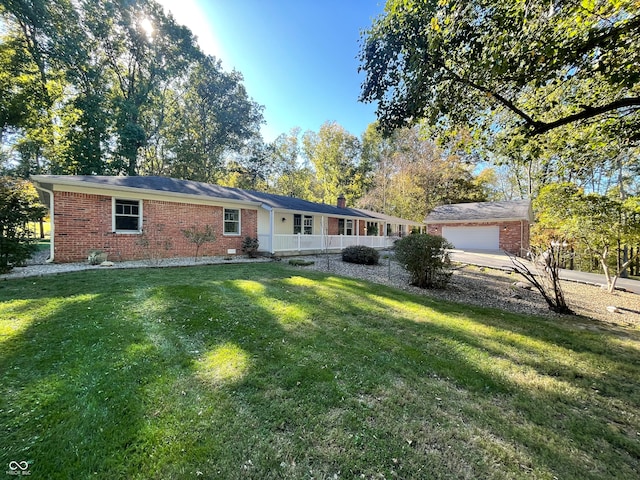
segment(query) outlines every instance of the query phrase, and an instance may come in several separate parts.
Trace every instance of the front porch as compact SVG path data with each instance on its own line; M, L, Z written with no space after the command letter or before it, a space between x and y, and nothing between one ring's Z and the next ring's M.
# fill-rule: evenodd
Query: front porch
M267 234L263 234L258 236L260 247L260 251L283 255L304 252L310 253L319 252L336 252L353 245L384 249L392 247L394 241L400 237L394 236L374 236L352 235L315 235L293 234L277 234L273 235L273 242L271 242L271 236Z

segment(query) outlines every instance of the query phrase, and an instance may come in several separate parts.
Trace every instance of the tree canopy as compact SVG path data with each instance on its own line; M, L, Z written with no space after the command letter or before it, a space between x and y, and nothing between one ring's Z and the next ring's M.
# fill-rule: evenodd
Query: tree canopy
M436 142L426 137L419 127L398 129L388 136L382 136L373 123L363 137L363 153L367 164L371 165L371 179L368 191L359 202L362 207L392 215L417 221L423 221L427 214L438 205L455 203L485 201L489 195L486 183L483 183L483 177L478 178L473 175L473 166L464 156L450 148L446 150L438 146Z
M640 243L640 197L634 196L623 200L594 193L586 193L581 189L570 183L559 183L543 187L533 206L539 212L535 232L536 239L548 244L552 240L568 242L574 250L584 249L586 253L597 259L607 280L609 291L613 292L616 280L622 273L640 254L638 250L622 262L615 254L622 245L633 246ZM611 275L611 268L616 272Z
M0 20L4 26L0 34L0 137L5 157L9 158L14 173L24 177L34 173L80 174L158 174L214 182L224 167L223 153L241 150L259 134L263 108L248 97L240 72L225 72L216 58L206 55L199 49L190 30L180 25L153 0L88 0L81 2L65 0L11 0L0 5Z
M388 131L424 118L432 124L468 125L486 132L509 126L531 137L565 126L597 121L616 136L634 142L639 141L640 111L640 42L640 4L634 0L584 0L568 2L542 1L459 0L387 0L385 11L364 34L360 56L361 68L366 74L360 99L378 104L377 114L382 127Z

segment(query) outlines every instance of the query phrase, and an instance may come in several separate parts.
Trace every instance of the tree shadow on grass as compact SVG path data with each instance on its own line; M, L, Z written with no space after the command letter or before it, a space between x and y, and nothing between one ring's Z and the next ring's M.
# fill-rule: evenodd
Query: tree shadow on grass
M576 333L569 346L559 346L558 333L535 328L534 319L494 319L495 312L427 301L403 293L321 275L291 275L290 269L270 267L250 270L200 270L147 275L145 282L134 276L113 290L101 294L95 276L82 277L74 287L75 295L87 295L88 300L76 302L28 325L11 339L11 348L2 347L0 366L9 374L2 382L2 427L8 434L2 462L33 460L33 472L52 478L115 478L307 478L397 476L404 478L476 478L540 476L574 478L621 477L638 469L637 416L622 414L635 408L621 396L609 405L587 384L593 379L573 379L561 358L544 359L544 354L570 348L592 352L594 347ZM592 358L610 368L615 357L595 351ZM532 346L520 341L529 325L534 331ZM615 382L630 380L622 362ZM556 378L571 385L566 391L546 377ZM557 378L544 370L559 368ZM54 295L70 293L65 287Z

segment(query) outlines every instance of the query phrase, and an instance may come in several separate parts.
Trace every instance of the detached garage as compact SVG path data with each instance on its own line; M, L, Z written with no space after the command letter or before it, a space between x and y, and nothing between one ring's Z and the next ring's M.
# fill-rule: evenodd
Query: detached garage
M521 200L517 201L488 202L453 204L436 207L426 218L428 233L443 236L458 249L465 250L473 250L494 251L503 250L515 255L524 256L529 248L529 239L530 225L533 220L533 214L530 200Z

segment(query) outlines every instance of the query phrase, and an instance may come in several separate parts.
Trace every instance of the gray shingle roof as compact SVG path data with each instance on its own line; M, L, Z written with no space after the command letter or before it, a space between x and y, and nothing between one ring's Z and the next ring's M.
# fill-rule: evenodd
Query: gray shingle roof
M348 208L341 208L331 205L312 202L292 197L227 187L205 183L158 176L77 176L55 175L38 175L33 177L34 180L44 184L88 184L94 186L113 187L129 189L136 189L185 195L193 195L221 199L250 202L256 204L263 204L271 208L343 216L366 218L372 218L359 210Z
M426 217L426 223L433 223L449 221L470 221L479 220L483 221L494 220L525 220L532 221L531 200L517 200L515 201L483 202L454 204L438 206Z

